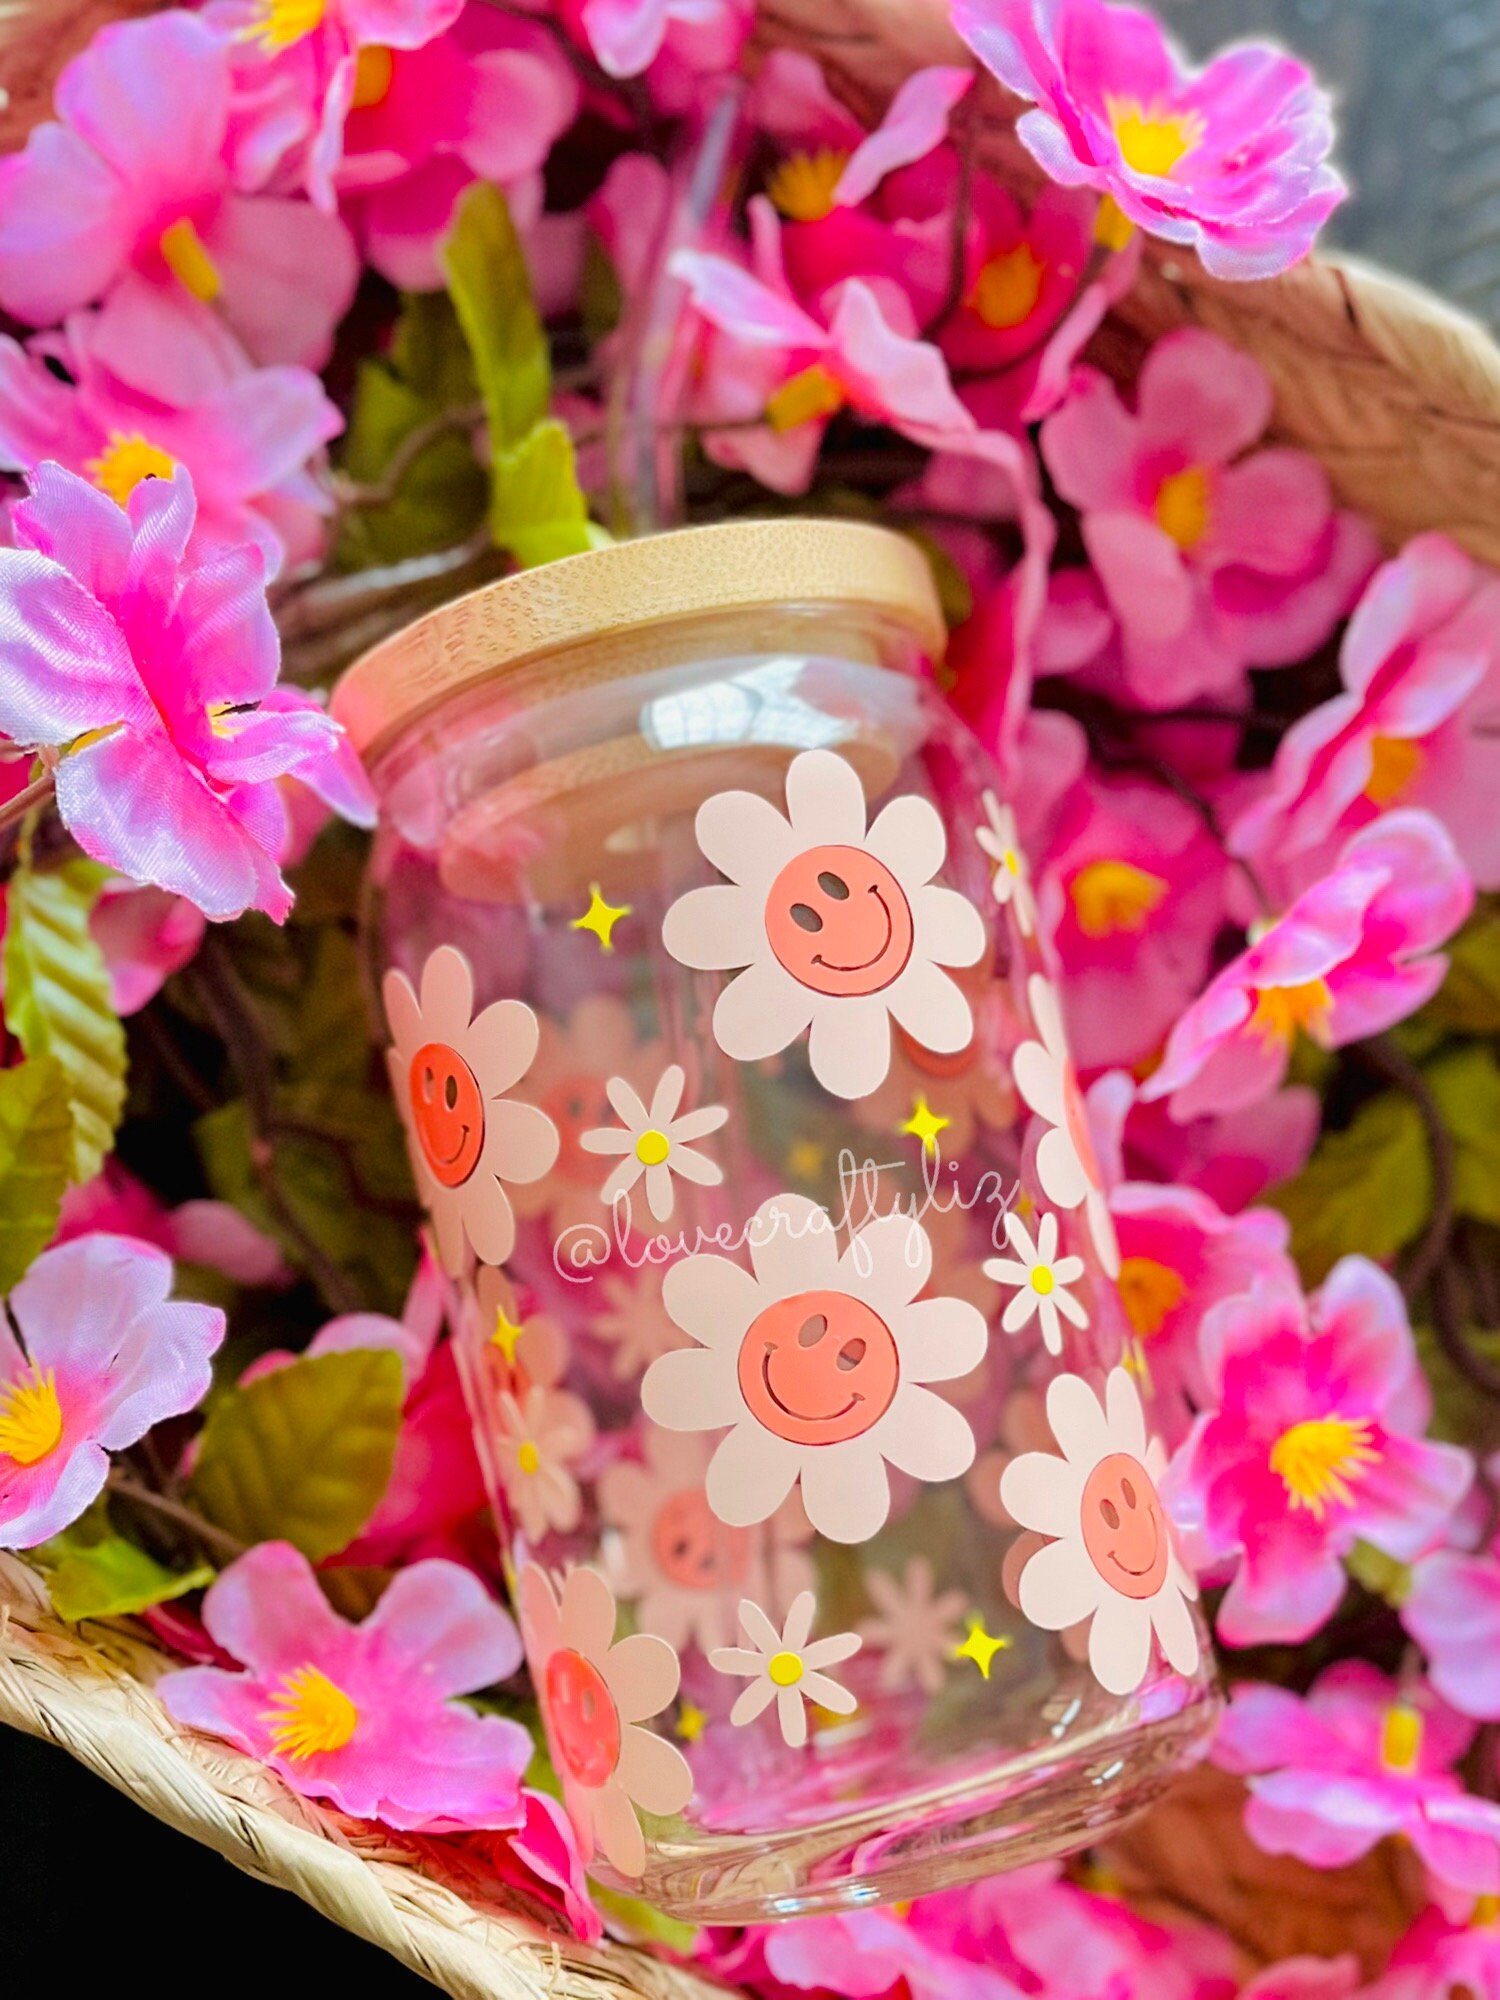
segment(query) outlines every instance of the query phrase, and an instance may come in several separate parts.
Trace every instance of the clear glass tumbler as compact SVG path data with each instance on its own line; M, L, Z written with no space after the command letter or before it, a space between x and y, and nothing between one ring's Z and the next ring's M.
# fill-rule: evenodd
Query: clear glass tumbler
M1119 1262L1021 857L994 768L932 683L944 632L924 560L909 542L867 526L783 519L698 529L630 542L524 573L429 615L351 668L335 707L371 760L384 811L372 862L370 940L389 1034L391 1075L435 1249L452 1281L461 1359L549 1742L578 1836L598 1878L694 1921L741 1922L907 1896L1084 1844L1149 1800L1203 1746L1216 1702L1193 1594L1155 1488L1162 1467L1112 1279Z

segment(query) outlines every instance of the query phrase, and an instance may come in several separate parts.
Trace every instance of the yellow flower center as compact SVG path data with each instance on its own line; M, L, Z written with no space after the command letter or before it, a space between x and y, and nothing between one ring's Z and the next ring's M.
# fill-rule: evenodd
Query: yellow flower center
M834 414L843 406L844 390L821 363L814 363L788 379L768 400L765 413L771 428L778 432L789 430L807 421Z
M1112 196L1106 194L1101 200L1095 215L1093 233L1095 244L1114 252L1122 251L1134 235L1135 225L1122 211Z
M670 1152L670 1142L666 1134L653 1128L644 1131L636 1142L635 1151L637 1159L646 1167L654 1167L666 1161Z
M1087 937L1097 939L1124 932L1139 932L1169 892L1167 880L1120 859L1105 859L1088 864L1073 877L1069 890L1079 927Z
M794 1651L784 1649L771 1656L767 1669L769 1677L777 1687L785 1688L794 1686L803 1678L804 1666L800 1655Z
M1208 528L1210 513L1209 477L1205 467L1190 466L1163 478L1157 492L1154 511L1158 526L1184 551L1190 550L1201 541Z
M240 31L239 39L253 41L267 54L274 55L291 46L315 30L322 22L326 9L326 0L259 0L250 23Z
M1365 796L1378 807L1389 806L1402 794L1420 773L1426 761L1422 747L1409 739L1376 734L1371 744L1371 773L1365 788Z
M1470 1919L1471 1925L1478 1927L1500 1925L1500 1895L1486 1894L1477 1898Z
M1408 1772L1414 1769L1422 1745L1424 1729L1423 1719L1419 1711L1399 1701L1387 1710L1383 1719L1380 1756L1383 1767L1394 1772Z
M1251 1031L1259 1034L1268 1042L1280 1040L1289 1044L1299 1029L1315 1039L1320 1039L1332 1006L1332 996L1325 981L1319 979L1297 985L1264 987L1257 992L1255 1008L1248 1025Z
M1034 1292L1043 1297L1050 1295L1056 1287L1056 1279L1051 1267L1042 1263L1032 1267L1029 1276L1030 1285Z
M220 274L193 223L187 217L181 217L164 229L159 239L159 249L164 260L177 279L192 296L206 304L215 300L221 288Z
M1151 1258L1131 1257L1123 1261L1117 1282L1125 1312L1135 1333L1142 1338L1149 1338L1159 1332L1169 1314L1180 1304L1187 1291L1185 1281L1177 1270Z
M176 467L172 457L137 433L128 434L113 431L105 448L97 457L86 462L84 469L92 483L123 507L138 484L146 478L171 478Z
M517 1465L522 1474L529 1476L535 1475L539 1469L541 1460L538 1448L534 1441L527 1439L520 1444L517 1451Z
M280 1755L299 1762L316 1754L336 1751L348 1745L358 1725L358 1711L348 1695L311 1664L286 1676L261 1719L269 1724L273 1747Z
M1327 1418L1303 1420L1278 1436L1270 1451L1270 1470L1282 1479L1293 1508L1305 1508L1321 1520L1329 1504L1352 1505L1352 1482L1361 1477L1366 1467L1378 1462L1380 1454L1371 1441L1372 1425L1369 1419L1346 1420L1336 1415Z
M824 147L814 153L796 151L783 160L769 178L766 190L774 206L786 219L803 222L814 222L826 218L834 206L834 193L848 160L848 152Z
M968 301L979 318L992 329L1008 330L1024 324L1035 310L1047 267L1035 254L1029 242L1023 241L1011 249L996 254L982 267Z
M62 1437L63 1419L52 1370L43 1375L36 1367L31 1367L0 1390L0 1456L26 1468L41 1462L54 1450Z
M356 59L356 71L350 108L355 110L376 107L386 99L391 86L394 64L391 48L380 45L370 45L360 49Z
M1106 107L1124 163L1135 173L1161 178L1169 177L1180 161L1200 144L1205 130L1204 120L1195 112L1167 113L1158 105L1144 107L1138 99L1106 97Z

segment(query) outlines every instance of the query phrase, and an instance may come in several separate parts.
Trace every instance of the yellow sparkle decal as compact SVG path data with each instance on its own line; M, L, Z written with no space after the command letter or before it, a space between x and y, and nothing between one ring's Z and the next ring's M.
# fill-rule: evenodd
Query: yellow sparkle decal
M810 1180L815 1178L825 1164L827 1148L819 1142L805 1137L794 1141L788 1149L786 1164L790 1175L795 1179Z
M489 1340L501 1351L508 1365L514 1367L516 1346L524 1327L509 1320L503 1308L497 1310L495 1326Z
M938 1151L937 1136L951 1125L952 1120L931 1110L924 1095L917 1094L911 1117L899 1126L900 1133L919 1139L924 1152L931 1155Z
M683 1702L675 1727L675 1733L681 1740L691 1743L698 1741L706 1727L707 1719L705 1712L691 1702Z
M990 1679L994 1656L999 1652L1009 1648L1012 1642L1007 1636L994 1637L988 1633L982 1616L976 1613L969 1616L966 1639L955 1648L952 1657L956 1661L967 1659L973 1661L986 1682Z
M599 883L590 883L590 902L588 910L580 918L573 920L570 927L579 931L586 931L596 936L603 951L610 954L614 949L612 935L615 924L632 913L633 906L627 905L614 906L608 903L602 894Z

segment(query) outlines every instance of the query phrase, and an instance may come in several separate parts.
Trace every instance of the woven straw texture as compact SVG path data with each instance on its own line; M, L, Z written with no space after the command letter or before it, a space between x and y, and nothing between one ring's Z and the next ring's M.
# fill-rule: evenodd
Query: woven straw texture
M254 1760L175 1728L149 1689L162 1663L137 1626L65 1627L52 1615L41 1581L21 1563L0 1553L0 1720L59 1745L153 1813L261 1879L287 1888L461 2000L708 2000L722 1988L623 1947L597 1952L547 1935L496 1895L458 1844L389 1835L298 1799ZM1343 500L1366 513L1392 547L1419 530L1442 527L1477 556L1500 567L1500 352L1477 324L1417 288L1347 259L1317 259L1273 281L1242 287L1215 282L1181 252L1149 243L1141 283L1100 338L1100 359L1122 378L1132 376L1144 344L1179 324L1202 323L1256 355L1275 384L1277 435L1317 455ZM757 36L763 46L797 46L818 56L839 96L873 119L911 68L966 58L947 25L944 0L765 0ZM56 69L104 18L148 9L146 0L0 0L0 36L11 100L0 112L0 151L21 143L31 122L45 113ZM1013 107L989 84L974 97L982 158L1014 186L1034 187L1038 171L1013 139ZM1146 1843L1137 1853L1145 1875L1132 1886L1149 1904L1152 1884L1171 1906L1170 1865Z

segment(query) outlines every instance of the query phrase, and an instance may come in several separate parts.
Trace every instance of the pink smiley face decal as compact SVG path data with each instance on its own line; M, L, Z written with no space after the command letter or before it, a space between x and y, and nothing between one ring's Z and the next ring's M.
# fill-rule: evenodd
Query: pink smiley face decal
M578 1651L561 1647L547 1659L544 1675L544 1701L552 1743L565 1770L579 1785L595 1790L609 1779L619 1760L622 1737L620 1718L605 1681L597 1668Z
M1114 1453L1098 1462L1084 1485L1081 1506L1082 1537L1088 1556L1101 1577L1118 1593L1134 1600L1155 1596L1166 1578L1169 1556L1168 1530L1155 1487L1144 1465L1130 1453Z
M810 849L794 857L775 878L765 904L765 927L773 952L784 969L802 985L829 997L861 997L889 987L907 965L913 945L913 919L908 899L892 872L872 855L858 848L828 845Z
M462 1057L447 1044L432 1041L419 1048L409 1064L409 1087L413 1126L428 1168L443 1188L456 1188L468 1179L478 1164L484 1141L484 1105L477 1078Z
M816 1446L843 1442L868 1432L890 1406L899 1382L899 1355L889 1327L869 1306L843 1292L816 1289L779 1300L756 1317L744 1335L738 1361L738 1382L751 1413L767 1430L791 1443Z
M739 1585L749 1570L751 1540L747 1531L725 1525L714 1515L702 1488L687 1488L667 1496L651 1524L650 1539L653 1558L662 1575L685 1590L704 1591Z
M584 1150L580 1141L584 1132L610 1122L613 1114L602 1079L581 1074L563 1077L542 1099L542 1108L552 1120L558 1134L559 1149L554 1171L569 1180L592 1185L599 1179L598 1158Z

